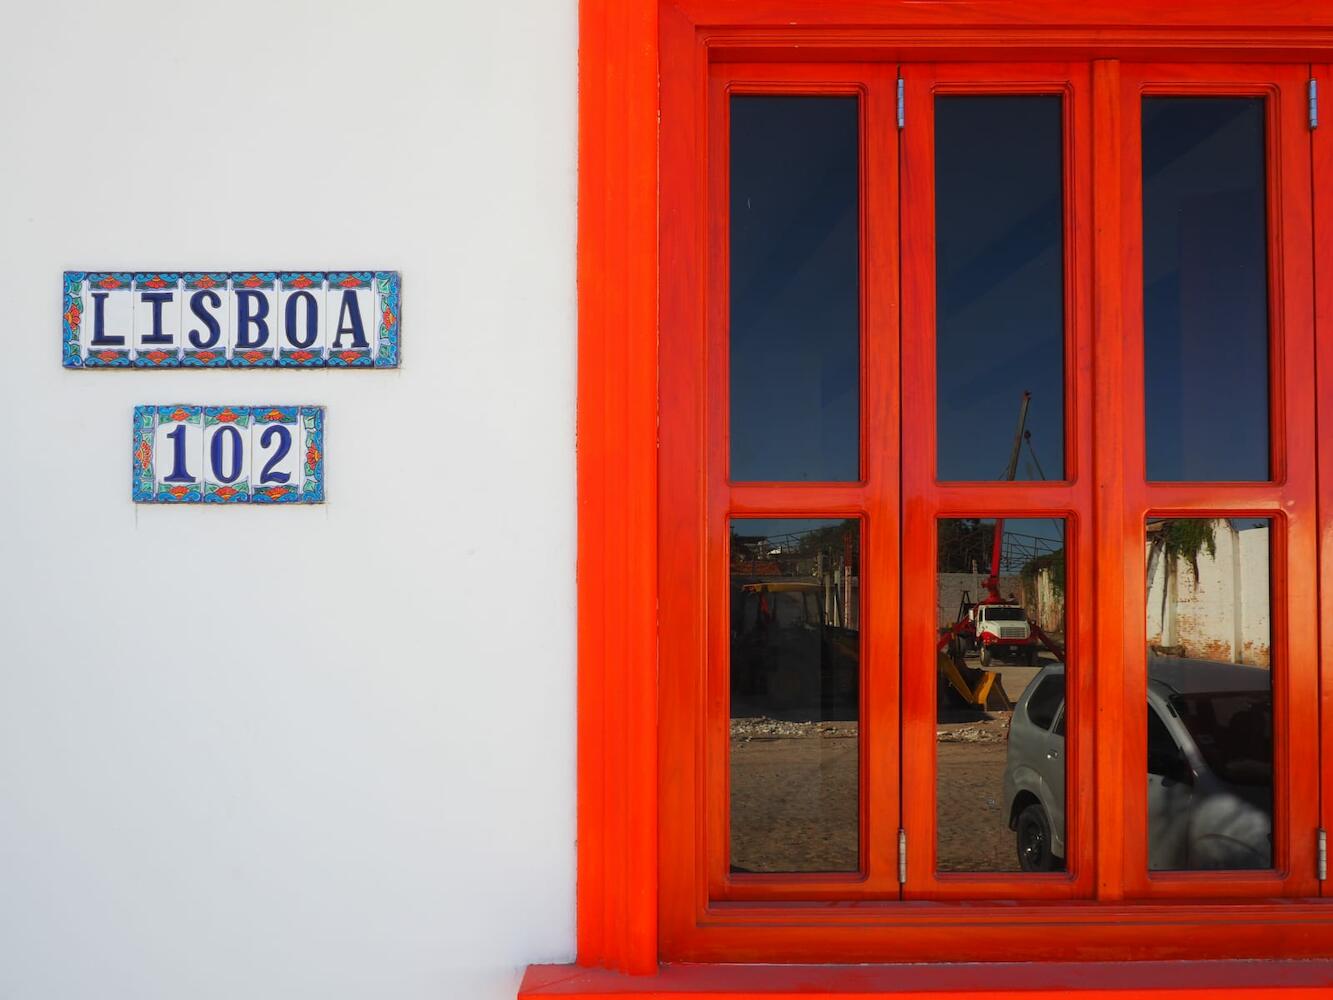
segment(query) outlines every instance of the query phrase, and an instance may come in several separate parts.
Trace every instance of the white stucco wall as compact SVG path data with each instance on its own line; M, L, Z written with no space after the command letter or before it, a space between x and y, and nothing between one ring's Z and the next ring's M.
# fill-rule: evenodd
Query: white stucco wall
M512 998L523 964L572 958L574 869L574 509L576 13L574 0L299 2L288 0L181 5L0 1L0 477L0 998L60 998ZM404 365L399 372L77 372L59 366L61 270L384 267L404 274ZM325 403L329 502L324 508L136 508L129 500L130 411L136 402Z

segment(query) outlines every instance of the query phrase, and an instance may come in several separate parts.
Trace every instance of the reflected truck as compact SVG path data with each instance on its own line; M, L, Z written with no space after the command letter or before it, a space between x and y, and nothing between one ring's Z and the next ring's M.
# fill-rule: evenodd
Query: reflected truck
M1273 759L1271 675L1267 669L1212 661L1153 655L1149 656L1146 781L1150 870L1251 870L1272 868L1272 817ZM1019 864L1023 871L1046 872L1065 869L1065 685L1064 664L1047 665L1031 680L1015 707L1009 733L1004 786L1010 828L1015 831Z

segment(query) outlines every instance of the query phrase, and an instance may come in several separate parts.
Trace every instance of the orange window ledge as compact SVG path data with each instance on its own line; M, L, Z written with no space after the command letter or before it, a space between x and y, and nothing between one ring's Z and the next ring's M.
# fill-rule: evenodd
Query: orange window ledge
M1082 1000L1156 998L1175 1000L1233 1000L1257 998L1333 998L1333 960L1310 961L1225 961L1099 962L923 965L919 964L820 966L671 964L660 966L656 975L634 976L571 965L530 965L519 990L519 1000L546 998L685 998L692 1000L777 1000L791 997L857 1000L947 1000L969 998L992 1000L1045 1000L1071 996Z

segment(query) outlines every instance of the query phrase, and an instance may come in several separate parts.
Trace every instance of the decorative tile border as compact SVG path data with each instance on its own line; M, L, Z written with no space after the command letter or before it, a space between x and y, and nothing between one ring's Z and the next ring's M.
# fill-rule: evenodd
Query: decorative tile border
M63 276L61 363L67 368L152 370L162 368L395 368L401 364L401 278L397 271L316 271L160 272L68 271Z
M137 503L276 504L325 502L324 407L311 405L215 406L175 404L171 405L141 405L134 408L132 443L132 499Z

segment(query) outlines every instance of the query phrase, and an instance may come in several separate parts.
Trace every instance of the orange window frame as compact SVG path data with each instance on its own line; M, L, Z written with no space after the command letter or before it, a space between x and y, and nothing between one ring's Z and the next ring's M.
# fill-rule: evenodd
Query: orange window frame
M1286 559L1289 551L1320 552L1324 580L1333 559L1333 407L1315 401L1333 399L1333 279L1280 252L1281 292L1272 297L1275 346L1284 360L1273 376L1275 482L1221 488L1143 483L1138 340L1136 142L1126 88L1214 85L1268 88L1280 116L1279 183L1305 212L1278 206L1283 238L1306 239L1320 268L1333 267L1333 203L1310 178L1333 177L1333 137L1316 130L1304 163L1284 145L1297 139L1304 80L1311 74L1333 95L1333 15L1273 0L1176 9L1140 0L1070 6L1050 0L955 4L685 0L583 1L581 12L579 279L579 963L638 973L652 972L659 960L816 962L1253 957L1333 956L1333 906L1315 897L1313 839L1288 832L1284 888L1246 874L1213 891L1192 876L1146 877L1125 834L1139 822L1131 783L1142 771L1131 707L1142 703L1129 652L1142 637L1141 534L1148 513L1250 513L1274 517L1275 638L1288 662L1317 663L1318 690L1285 691L1286 746L1316 752L1333 734L1333 629L1316 627L1333 612L1333 586L1320 587L1314 564ZM847 904L714 897L699 796L710 764L698 751L704 726L708 633L698 594L719 553L704 546L698 526L707 518L707 408L698 384L707 356L707 263L717 251L706 226L708 73L715 63L792 62L1086 61L1091 115L1103 126L1089 151L1089 230L1074 235L1089 251L1098 286L1088 306L1095 337L1123 345L1074 370L1095 420L1092 466L1074 463L1066 489L1090 493L1091 521L1083 523L1088 496L1068 498L1080 574L1098 598L1087 641L1093 660L1127 667L1089 674L1097 720L1122 720L1125 727L1090 760L1097 831L1091 898L965 907L947 900ZM1306 779L1288 759L1285 815L1328 828L1333 766ZM952 485L930 488L936 512L950 509Z

